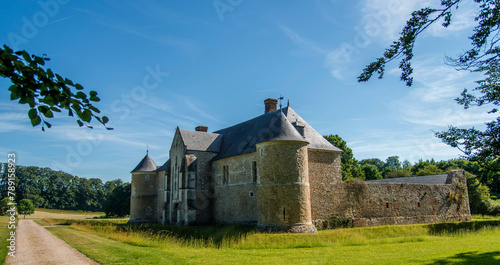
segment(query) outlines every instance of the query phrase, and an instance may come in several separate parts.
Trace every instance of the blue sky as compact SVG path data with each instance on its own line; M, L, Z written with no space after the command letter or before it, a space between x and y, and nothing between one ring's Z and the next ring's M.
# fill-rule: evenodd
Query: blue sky
M203 124L213 131L238 123L262 114L264 110L263 99L283 96L297 112L322 134L339 134L348 144L357 159L378 158L385 160L388 156L397 155L412 162L421 158L442 160L459 157L460 152L441 143L432 132L445 130L449 124L465 127L478 126L491 119L484 110L463 110L454 100L464 88L472 88L476 77L466 72L458 72L443 63L445 55L453 56L470 47L468 39L473 26L474 9L465 1L454 19L454 23L448 30L436 25L423 34L416 46L414 86L409 88L400 82L396 64L389 65L384 79L358 84L355 77L395 39L412 10L439 2L434 0L282 1L218 0L214 1L89 1L42 0L38 1L9 1L5 3L0 16L0 43L38 55L46 54L51 60L48 65L53 71L83 85L88 90L97 90L102 101L95 105L110 119L111 132L97 126L92 130L78 127L75 121L61 114L51 121L53 127L45 132L38 127L33 128L27 116L28 107L11 101L7 89L10 83L6 78L0 81L0 151L6 161L8 152L17 151L18 164L51 167L82 177L97 177L105 181L119 178L130 182L130 172L145 154L148 145L151 156L159 166L167 160L172 137L176 128L191 129Z

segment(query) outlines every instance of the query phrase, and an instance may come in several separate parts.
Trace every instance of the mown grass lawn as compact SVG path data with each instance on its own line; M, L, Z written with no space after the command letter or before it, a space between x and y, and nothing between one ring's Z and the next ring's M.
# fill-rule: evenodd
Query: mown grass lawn
M174 240L169 236L148 239L148 233L124 232L112 224L87 226L77 224L70 227L61 227L47 228L53 233L91 258L102 264L458 264L500 264L500 228L498 219L455 224L435 225L387 226L383 227L345 229L322 231L317 234L262 234L249 232L238 240L215 247L198 242L191 243L184 240Z

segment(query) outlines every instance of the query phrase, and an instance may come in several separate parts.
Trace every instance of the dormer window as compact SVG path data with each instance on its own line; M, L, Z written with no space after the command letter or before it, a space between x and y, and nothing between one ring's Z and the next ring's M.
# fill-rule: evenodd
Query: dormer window
M297 121L291 124L295 127L295 128L300 134L300 135L304 137L304 129L305 125L301 122L299 121Z

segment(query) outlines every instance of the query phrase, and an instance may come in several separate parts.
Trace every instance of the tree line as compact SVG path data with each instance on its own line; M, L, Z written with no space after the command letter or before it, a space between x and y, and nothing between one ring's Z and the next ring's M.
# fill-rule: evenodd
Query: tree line
M126 183L119 179L108 181L103 183L101 179L95 178L83 178L66 173L62 171L56 171L49 168L43 168L35 166L24 166L16 165L15 181L16 195L16 201L19 202L24 199L29 199L36 208L100 212L105 212L107 216L124 216L129 214L130 202L130 183ZM7 168L7 164L0 164L0 198L7 198L8 184L8 172L1 168Z
M452 159L438 162L433 159L429 160L420 160L412 164L407 159L401 162L399 156L390 156L384 161L377 158L365 159L358 161L354 156L352 150L348 147L346 142L338 135L324 136L328 141L342 150L341 156L342 172L342 177L344 181L362 180L371 180L393 178L445 174L452 170L461 169L466 171L467 183L472 214L485 214L500 215L500 200L496 201L491 199L491 194L500 194L500 172L495 171L481 165L480 161L473 161L462 158Z

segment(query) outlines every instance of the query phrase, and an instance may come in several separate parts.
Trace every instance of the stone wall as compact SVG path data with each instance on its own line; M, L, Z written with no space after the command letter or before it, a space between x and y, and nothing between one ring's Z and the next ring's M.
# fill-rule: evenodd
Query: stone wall
M234 157L219 160L212 162L212 179L214 186L214 220L216 223L229 224L257 224L256 184L253 180L252 173L252 163L257 161L256 153L251 153ZM228 167L229 176L226 183L223 182L223 169L224 165Z
M191 176L189 186L191 194L188 203L189 211L196 216L193 223L198 225L212 223L213 221L213 209L214 187L211 176L211 164L210 162L213 157L217 155L216 153L196 151L188 151L187 154L196 157L195 163L192 163L193 167L188 167L188 171Z
M332 193L337 185L342 183L340 152L325 151L308 149L309 178L311 202L311 214L313 219L321 219L321 216L329 216L331 208L335 207L335 202L325 199L333 196Z
M156 186L157 176L156 172L135 172L132 174L131 191L131 205L130 222L139 222L143 221L150 222L156 221L158 217L157 206L157 191Z
M295 141L277 141L273 142L266 142L257 144L259 178L257 186L258 230L299 232L317 232L311 221L311 214L310 193L307 143Z
M447 184L432 185L428 184L382 183L353 182L349 183L343 183L334 186L331 192L325 192L321 194L321 199L326 202L322 211L315 212L313 219L317 225L329 219L349 219L352 226L369 226L391 224L407 224L437 222L445 222L469 220L471 218L464 171L453 171L448 174Z

